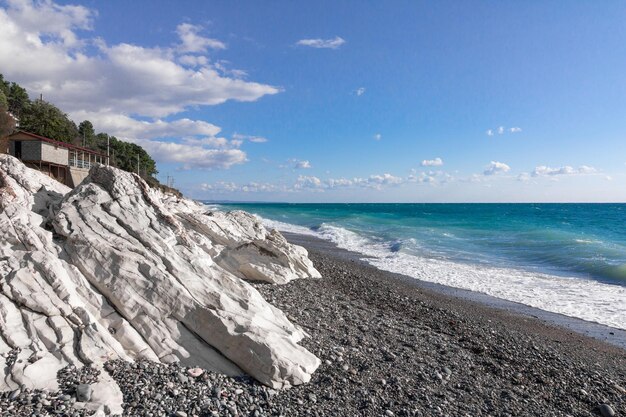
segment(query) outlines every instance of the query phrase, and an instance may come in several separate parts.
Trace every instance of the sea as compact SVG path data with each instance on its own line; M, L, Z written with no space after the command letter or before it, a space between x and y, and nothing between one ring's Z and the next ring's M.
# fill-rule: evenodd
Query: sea
M289 232L309 235L331 241L341 248L361 254L364 260L382 270L403 274L421 280L477 292L557 313L626 330L626 204L336 204L230 203L208 205L221 210L241 209L256 214L267 227Z

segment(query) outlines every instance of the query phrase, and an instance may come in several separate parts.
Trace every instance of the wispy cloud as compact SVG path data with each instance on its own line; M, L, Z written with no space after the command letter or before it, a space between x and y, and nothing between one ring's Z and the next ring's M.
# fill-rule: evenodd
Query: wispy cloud
M355 92L356 95L359 96L363 96L361 95L365 94L366 90L364 87L362 87L358 88Z
M293 187L296 190L307 189L320 190L327 187L318 177L312 176L304 176L300 175Z
M296 180L289 184L253 183L236 184L231 182L217 182L212 184L206 183L200 185L201 190L224 193L237 192L264 192L277 191L293 193L304 192L324 192L344 188L381 190L387 187L393 187L401 185L411 181L388 173L382 174L374 174L364 178L360 177L348 178L336 178L322 179L316 176L308 175L299 175Z
M531 174L533 177L546 176L570 175L581 174L590 174L598 172L595 168L589 166L583 165L577 168L570 166L566 166L558 167L554 168L542 165L535 168Z
M311 163L307 160L302 160L294 158L289 158L291 159L288 159L286 164L280 165L279 164L279 168L304 169L308 169L312 168L312 167Z
M484 171L483 174L487 176L495 175L501 173L505 173L509 171L510 171L510 167L506 163L495 161L491 161Z
M234 165L241 164L247 161L246 153L239 149L208 149L204 147L177 143L149 140L135 140L134 142L145 148L148 153L154 158L162 162L179 163L183 169L228 169Z
M434 185L447 183L454 179L451 175L441 170L434 170L418 172L414 168L408 177L406 181L410 183L422 183Z
M329 39L323 39L319 38L311 39L303 39L299 40L296 44L302 46L304 46L316 48L337 49L341 46L346 42L342 37L336 36L335 38Z
M264 143L268 142L268 139L264 137L257 136L245 135L236 133L232 135L233 139L244 141L248 141L254 143Z
M374 140L379 141L381 140L382 136L380 133L377 133L373 136Z
M589 175L595 175L600 174L600 171L592 166L582 165L576 168L568 165L557 167L551 167L544 165L540 165L530 172L524 172L518 175L517 179L520 181L528 181L534 178L548 177L555 180L559 177L564 176Z
M203 30L202 26L186 23L182 23L177 26L176 32L180 38L181 42L178 48L182 53L201 53L205 52L209 49L226 49L226 45L222 42L216 39L208 38L200 35L199 33Z
M308 160L302 160L300 161L296 161L294 167L297 169L308 169L313 168Z
M518 133L522 132L522 128L518 127L513 127L507 128L504 126L499 126L496 128L487 129L486 134L488 136L503 135L507 133Z
M212 184L208 183L203 183L199 185L200 190L204 191L208 191L221 194L237 192L252 193L272 192L281 191L288 191L285 186L263 182L250 182L243 184L237 184L233 182L220 181Z
M441 166L443 165L443 161L441 158L437 157L437 158L430 160L424 160L421 162L421 166Z

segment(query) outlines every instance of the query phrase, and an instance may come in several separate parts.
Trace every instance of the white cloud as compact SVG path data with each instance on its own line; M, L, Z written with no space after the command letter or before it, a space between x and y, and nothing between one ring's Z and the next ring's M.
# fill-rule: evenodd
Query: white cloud
M247 140L248 141L254 143L264 143L268 142L268 139L264 137L247 135L244 135L236 133L234 134L233 135L233 139L243 141Z
M508 132L509 133L517 133L522 132L522 128L518 127L515 127L507 128L504 126L500 126L494 129L489 129L486 131L486 135L489 136L493 136L497 133L498 135L502 135Z
M304 169L308 169L312 168L312 166L308 160L301 160L293 158L292 158L288 160L287 161L287 165L282 165L279 167L283 168Z
M454 178L449 174L440 170L435 171L419 172L419 173L415 170L411 170L411 174L407 178L407 182L414 183L423 183L435 185L436 184L443 184L449 182Z
M137 140L134 142L141 146L154 158L163 162L180 163L184 169L227 169L235 165L244 163L247 159L245 152L239 149L207 149L201 146L190 145L152 140Z
M361 88L358 88L355 92L357 96L362 96L366 91L367 90L363 87L359 87Z
M236 148L243 142L235 138L224 143L225 139L216 137L221 128L205 121L184 118L172 119L173 115L194 106L216 105L229 100L254 101L266 95L281 92L278 87L241 80L242 70L227 70L221 61L216 60L213 66L203 54L207 51L225 49L225 43L200 35L201 27L186 23L177 26L180 43L172 45L145 47L127 43L108 44L105 40L86 36L93 26L97 13L83 6L59 5L52 1L12 0L0 5L0 60L5 78L20 83L32 94L43 93L45 98L64 110L76 121L91 120L97 129L139 143L153 153L157 162L179 162L187 167L214 168L226 168L246 161L246 153ZM171 143L164 141L148 142L152 139L179 139ZM171 154L179 151L181 156Z
M247 139L251 142L256 143L263 143L268 142L268 139L263 137L254 137L254 136Z
M325 188L325 186L319 178L314 176L304 176L300 175L294 185L294 189L299 190L303 189L318 190Z
M406 180L388 173L377 174L364 178L356 177L351 179L345 178L336 178L322 179L316 176L299 175L295 181L290 185L285 185L265 183L252 183L240 185L230 182L219 182L212 184L202 184L201 189L205 191L224 192L258 192L267 191L296 192L325 192L345 188L356 188L380 190L387 187L399 186L408 182L417 182L417 181ZM440 171L432 171L428 173L421 173L425 178L419 182L433 182L442 183L453 177ZM427 179L428 176L433 176L432 180Z
M215 193L227 193L238 192L249 193L264 192L287 191L282 187L271 183L251 182L241 185L231 182L222 181L212 184L204 183L199 186L202 191L209 191Z
M579 173L584 174L590 174L595 173L597 172L596 168L589 166L585 165L581 165L578 169Z
M430 160L424 160L421 162L421 166L441 166L443 165L443 161L441 158L437 157L437 158Z
M571 166L566 166L558 167L554 168L542 165L543 166L537 166L530 175L534 177L549 176L570 175L583 174L592 174L598 171L594 168L589 166L583 165L578 168L574 168Z
M399 177L392 175L388 173L385 173L381 175L370 175L368 179L359 181L359 184L365 184L366 186L370 186L375 188L379 188L383 185L398 185L402 183L403 179Z
M377 141L381 140L382 136L380 133L376 133L373 138L375 138L373 139Z
M0 26L3 30L3 38L14 33L15 27L24 30L23 44L34 46L39 46L42 42L40 36L45 36L49 43L61 49L80 46L84 43L75 35L75 30L91 30L97 13L83 6L73 5L59 5L49 1L36 2L19 0L8 0L6 12L0 8ZM2 21L8 17L10 22ZM34 32L37 36L31 36ZM4 66L6 62L2 61Z
M348 187L353 185L353 181L349 179L341 178L337 179L328 179L327 182L329 188L335 188Z
M207 57L203 56L189 55L183 55L179 57L178 58L178 62L183 65L191 67L203 66L207 65L209 61Z
M241 142L236 140L229 141L228 139L221 137L186 137L182 139L182 143L186 145L197 146L201 146L216 149L235 149L241 147Z
M93 14L86 9L77 6L80 13L57 6L50 2L34 3L24 0L17 8L13 2L5 9L0 9L0 27L2 31L0 38L0 60L4 77L18 82L33 93L43 93L45 97L69 113L82 110L94 112L116 112L128 115L133 114L151 117L162 117L183 111L190 106L219 104L228 100L253 101L267 94L277 94L280 90L272 86L221 76L217 70L207 65L194 70L178 63L173 49L168 47L147 48L126 43L107 45L104 40L80 39L75 32L89 27ZM24 17L24 13L43 9L52 15L46 20L36 20L37 25ZM81 46L87 42L95 46L96 52L89 53Z
M196 120L185 118L168 121L160 119L154 119L150 121L138 120L126 115L117 113L93 112L79 111L71 114L72 118L79 122L83 120L90 120L94 125L97 131L103 131L115 136L122 138L140 138L144 139L167 138L196 135L215 136L221 131L220 127L204 121Z
M488 176L491 175L495 175L500 173L504 173L509 172L510 168L507 164L500 162L495 161L491 161L483 173L483 174Z
M306 46L316 48L320 48L337 49L346 42L343 38L337 36L332 39L323 39L319 38L313 39L304 39L300 40L295 44L302 46Z
M190 52L195 53L200 53L205 52L209 49L226 49L226 45L222 42L218 40L204 37L198 34L204 29L200 26L187 23L182 23L177 26L176 32L180 38L181 42L178 48L181 52L186 53Z
M226 60L218 60L213 63L213 67L218 70L224 75L239 79L244 78L248 76L247 72L243 70L230 68L230 62Z

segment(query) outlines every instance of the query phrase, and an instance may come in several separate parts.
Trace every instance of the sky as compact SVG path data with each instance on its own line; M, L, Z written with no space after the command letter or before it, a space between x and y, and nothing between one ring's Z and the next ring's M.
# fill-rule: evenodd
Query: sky
M157 160L158 178L165 183L169 175L185 196L205 200L316 202L626 202L626 3L622 1L560 1L538 2L500 1L269 1L60 1L0 0L0 73L25 87L33 99L40 95L65 111L77 123L89 119L98 130L141 145Z

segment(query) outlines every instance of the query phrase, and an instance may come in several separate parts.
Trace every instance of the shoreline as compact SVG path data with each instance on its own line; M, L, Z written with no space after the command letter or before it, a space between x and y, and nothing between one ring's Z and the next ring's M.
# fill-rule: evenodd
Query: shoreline
M626 409L626 350L534 317L501 309L455 295L441 293L410 278L380 270L359 259L354 253L336 248L332 243L307 236L285 235L290 242L304 246L323 278L297 280L281 287L259 283L254 285L268 301L285 312L289 318L310 335L300 343L323 361L310 382L277 395L274 405L283 415L436 416L452 415L493 416L540 415L555 416L605 416L608 409L620 416Z
M584 336L622 348L626 351L626 330L612 327L597 323L544 310L516 302L473 291L421 280L410 276L382 270L366 262L367 256L338 247L335 243L310 235L280 231L291 243L324 253L331 256L336 256L361 263L363 265L380 271L389 277L420 289L429 291L435 294L480 305L489 309L495 309L504 313L533 320L537 320L547 325L551 325L567 331L572 331Z

